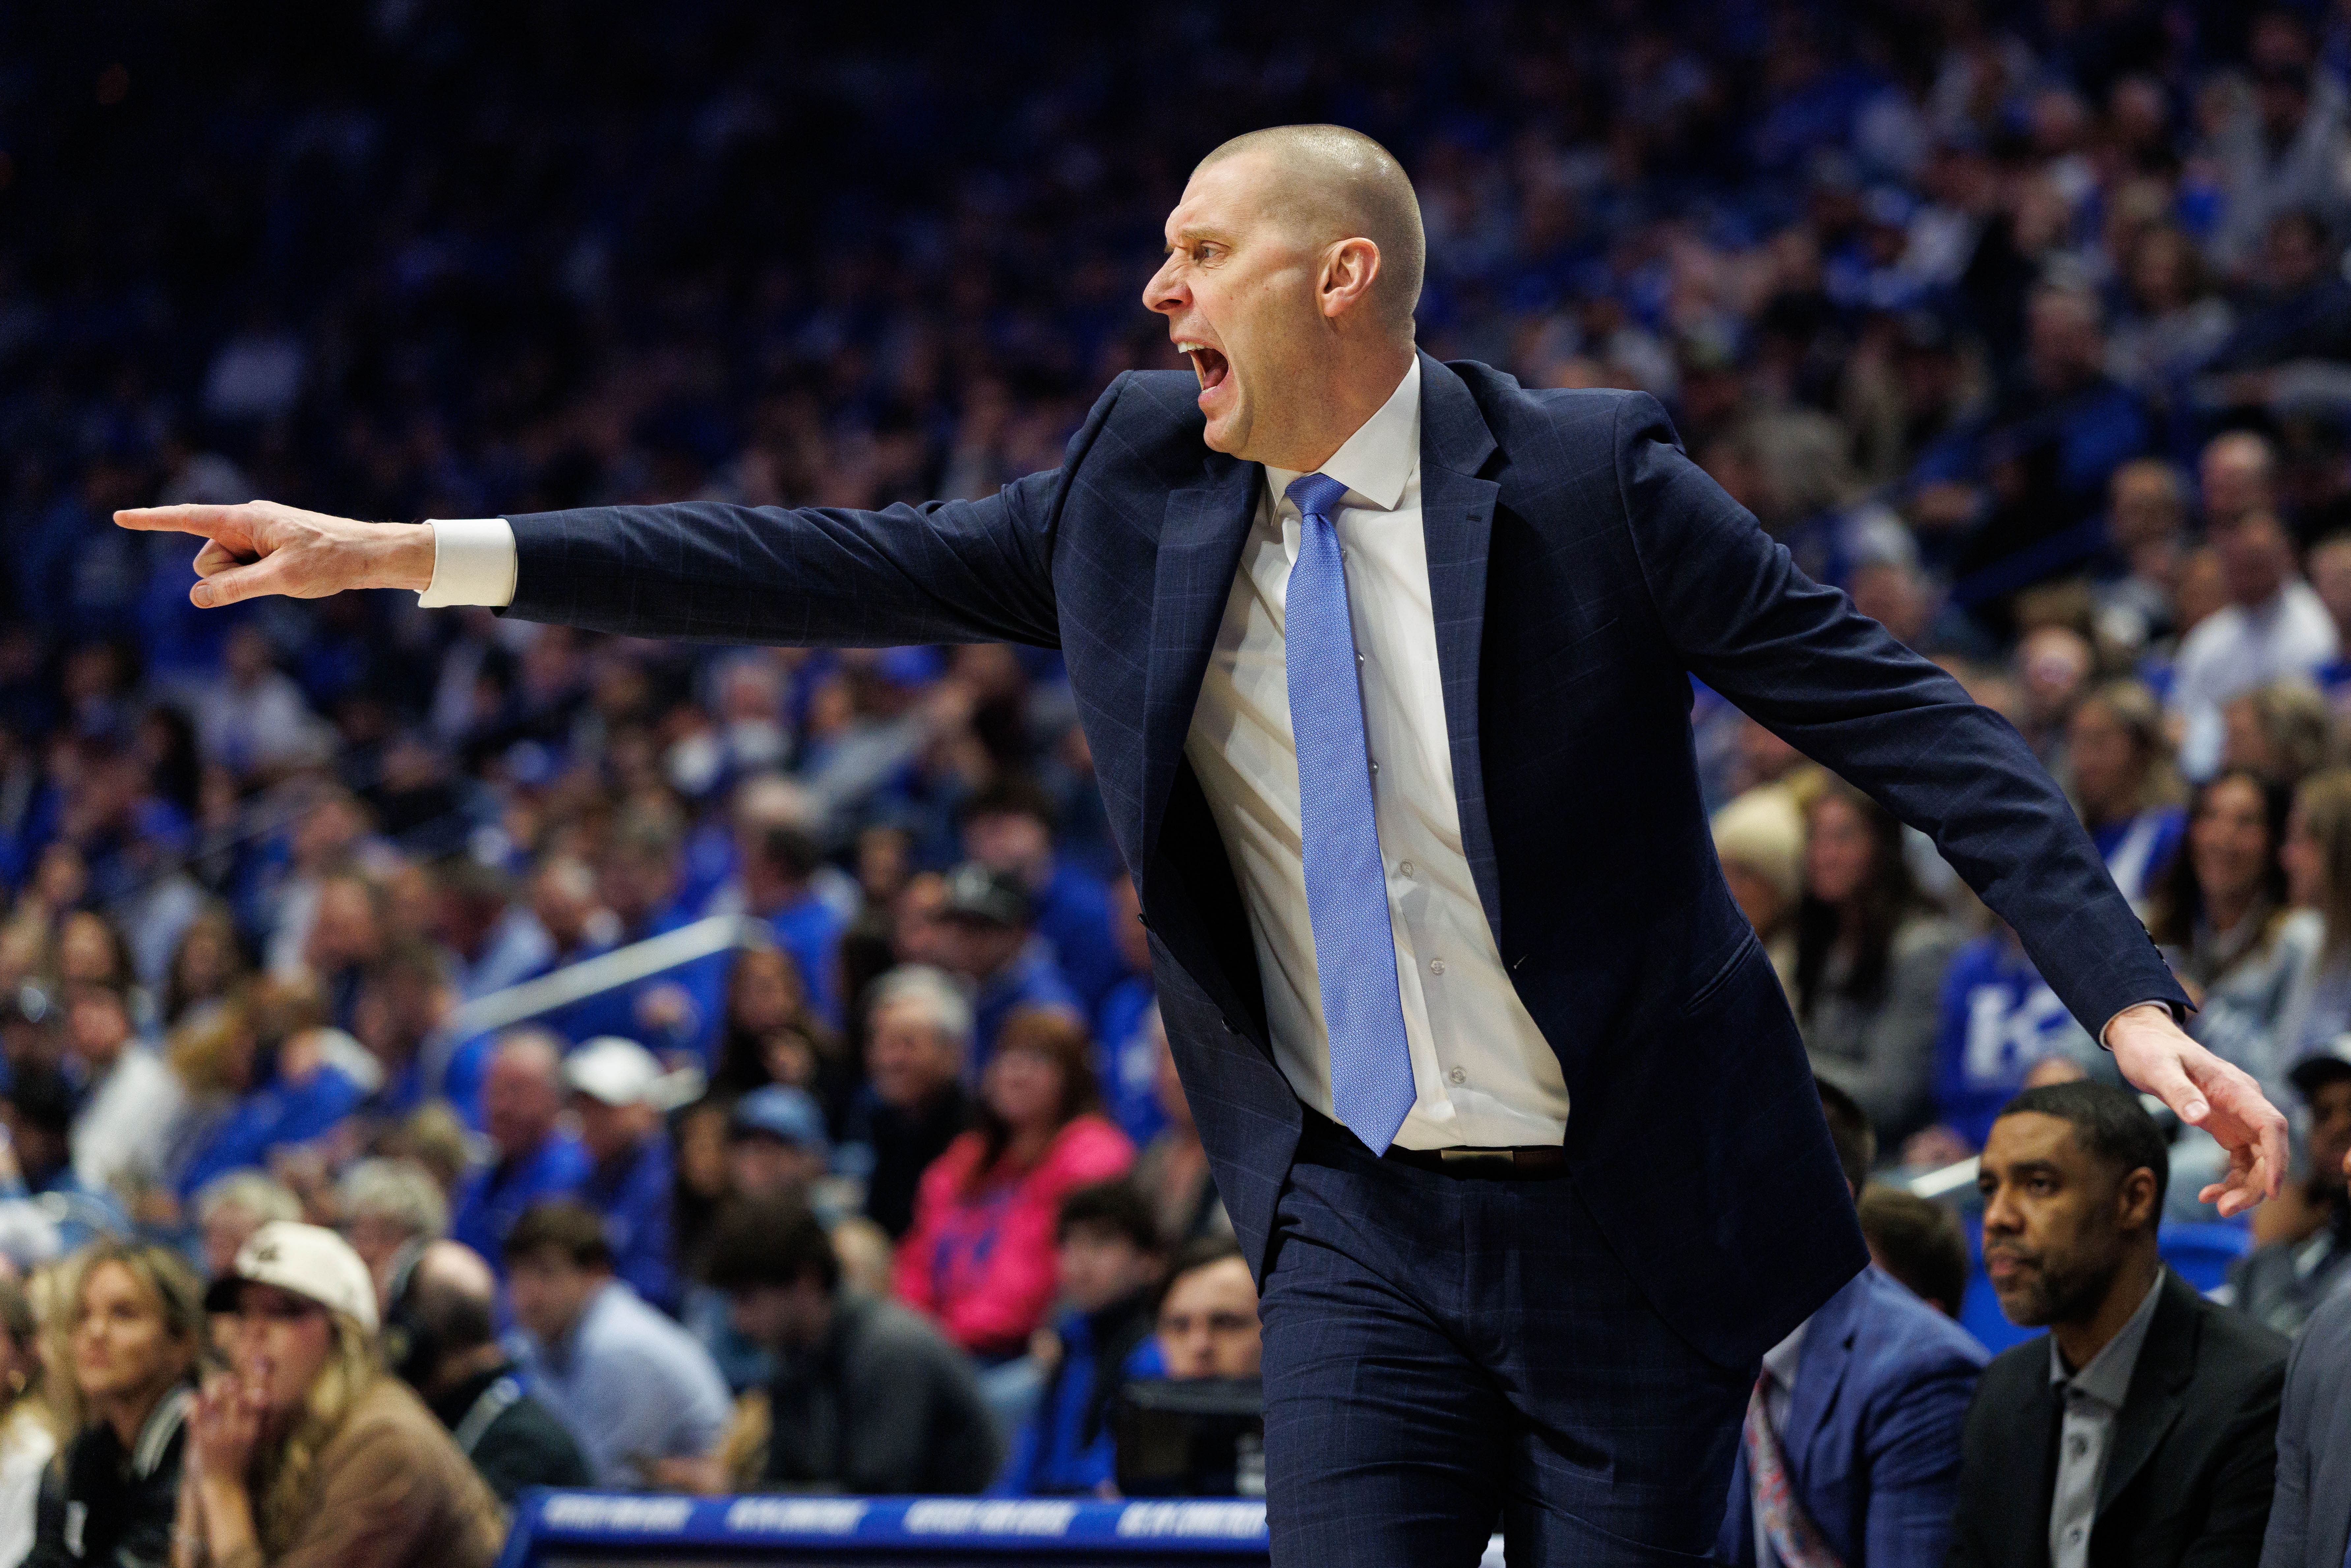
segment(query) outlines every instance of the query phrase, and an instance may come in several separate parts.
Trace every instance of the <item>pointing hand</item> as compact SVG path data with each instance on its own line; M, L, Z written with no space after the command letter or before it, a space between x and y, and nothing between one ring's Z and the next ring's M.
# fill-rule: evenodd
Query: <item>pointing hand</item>
M193 603L207 609L267 594L316 599L350 589L397 588L423 591L433 580L434 545L432 528L401 523L367 523L257 500L239 505L186 504L120 510L113 514L118 524L136 530L188 532L207 540L193 563L199 580L190 591Z

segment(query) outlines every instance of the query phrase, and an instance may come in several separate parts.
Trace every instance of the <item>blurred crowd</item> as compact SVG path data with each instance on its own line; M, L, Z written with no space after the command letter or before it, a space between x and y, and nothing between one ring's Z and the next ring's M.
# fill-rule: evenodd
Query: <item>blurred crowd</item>
M102 10L16 7L0 31L0 1315L22 1395L0 1427L0 1551L51 1562L160 1552L175 1518L233 1556L240 1518L267 1551L353 1562L338 1530L383 1492L360 1463L344 1510L306 1506L365 1412L419 1444L441 1429L475 1465L431 1467L457 1540L525 1485L1093 1492L1113 1485L1113 1409L1139 1382L1255 1375L1256 1307L1166 1052L1133 889L1116 864L1057 653L1042 649L726 650L628 643L376 594L193 611L186 540L111 528L117 506L259 497L364 517L464 517L684 497L848 507L979 493L1047 465L1111 375L1179 364L1136 297L1191 160L1233 130L1342 119L1393 146L1418 183L1430 240L1422 343L1550 387L1640 387L1667 403L1691 454L1800 560L2013 721L2052 770L2199 1006L2190 1030L2298 1113L2303 1162L2224 1294L2288 1333L2351 1275L2351 9L2138 0L1255 11L1214 5L1040 26L925 6L914 22L746 5L235 8L186 0L122 26ZM1930 844L1701 687L1691 717L1726 876L1778 966L1821 1080L1859 1109L1882 1177L1944 1169L1983 1150L2013 1096L2113 1070ZM1861 1191L1882 1263L1955 1314L1982 1240L1885 1185ZM2169 1128L2168 1218L2193 1224L2218 1146ZM230 1397L186 1392L207 1354L243 1368L266 1452ZM287 1290L281 1253L344 1286Z

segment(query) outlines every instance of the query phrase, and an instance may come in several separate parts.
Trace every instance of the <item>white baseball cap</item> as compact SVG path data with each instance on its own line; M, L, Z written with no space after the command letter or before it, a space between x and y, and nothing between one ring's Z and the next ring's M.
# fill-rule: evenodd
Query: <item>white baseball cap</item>
M371 1335L380 1322L375 1285L366 1264L342 1237L329 1228L294 1221L271 1221L261 1226L239 1249L228 1273L212 1282L204 1301L208 1312L233 1311L244 1282L262 1283L297 1294L353 1318Z
M566 1089L614 1107L645 1103L665 1113L699 1098L706 1082L701 1071L689 1067L665 1072L652 1053L640 1044L621 1037L602 1036L586 1041L564 1059L560 1071Z

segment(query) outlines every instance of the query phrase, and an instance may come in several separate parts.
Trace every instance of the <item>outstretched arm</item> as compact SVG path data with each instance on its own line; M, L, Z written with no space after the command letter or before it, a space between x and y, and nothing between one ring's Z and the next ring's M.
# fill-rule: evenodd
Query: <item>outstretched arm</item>
M2076 1018L2114 1051L2123 1076L2214 1136L2231 1153L2231 1175L2200 1195L2231 1216L2277 1192L2286 1164L2285 1122L2249 1075L2189 1039L2164 1005L2188 1000L2109 875L2064 797L2007 720L1971 701L1956 681L1796 567L1790 554L1684 454L1656 400L1634 394L1617 405L1617 476L1636 554L1666 633L1688 669L1794 747L1855 782L1905 821L1928 833L1950 865L2016 930L2042 974Z
M1063 498L1122 391L1123 377L1099 399L1058 469L1029 476L987 497L882 509L757 507L712 502L575 509L510 517L515 564L511 613L619 633L726 642L878 646L914 642L1008 641L1052 646L1060 636L1050 571ZM239 506L173 506L118 511L122 526L204 536L192 601L206 609L270 593L312 599L355 588L404 588L423 593L434 581L436 531L430 526L364 522L257 500Z

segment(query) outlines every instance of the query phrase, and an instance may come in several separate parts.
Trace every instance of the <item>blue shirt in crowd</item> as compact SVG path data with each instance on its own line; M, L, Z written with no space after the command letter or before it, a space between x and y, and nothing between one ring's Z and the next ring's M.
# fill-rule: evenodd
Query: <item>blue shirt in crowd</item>
M646 1461L709 1454L725 1432L733 1411L726 1388L706 1354L684 1329L647 1304L624 1282L614 1279L596 1291L566 1337L552 1345L528 1341L526 1363L534 1388L578 1441L600 1488L637 1489L649 1484Z
M1112 989L1096 1016L1097 1069L1102 1090L1110 1114L1138 1149L1146 1146L1168 1121L1157 1094L1159 1049L1155 1035L1145 1025L1155 998L1152 978L1147 974L1129 977Z
M1017 1009L1028 1006L1061 1008L1083 1019L1088 1012L1043 942L1032 940L1005 970L981 985L974 1003L975 1052L970 1067L975 1075L993 1055L1004 1021Z
M261 1084L240 1096L220 1121L203 1134L179 1172L175 1188L184 1201L214 1176L240 1168L266 1168L270 1151L276 1146L306 1143L330 1132L364 1102L367 1091L331 1061L319 1063L298 1083L273 1072Z
M843 1014L837 977L840 941L847 922L839 911L811 891L765 918L777 944L791 956L799 969L809 1003L817 1015L836 1030L843 1026Z
M680 1283L670 1255L674 1158L667 1133L658 1130L643 1143L604 1166L591 1167L578 1189L577 1197L604 1217L606 1233L615 1257L615 1272L644 1300L668 1313L677 1311Z
M526 1155L501 1160L470 1173L460 1190L449 1234L482 1256L504 1278L503 1240L525 1209L538 1201L576 1196L590 1175L588 1155L574 1137L559 1132Z
M1968 944L1956 954L1944 978L1938 1043L1937 1099L1940 1119L1980 1149L2001 1105L2023 1086L2024 1076L2043 1059L2095 1048L2011 935L1997 930Z
M1051 945L1055 962L1089 1012L1102 1006L1112 990L1128 972L1113 931L1113 915L1107 888L1095 875L1067 860L1059 860L1036 902L1035 929Z

